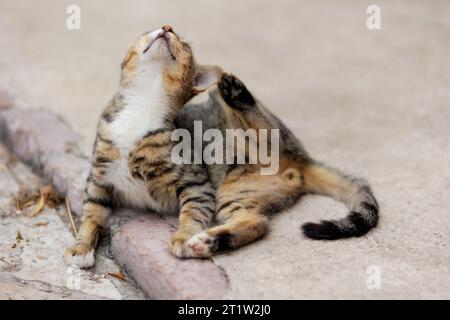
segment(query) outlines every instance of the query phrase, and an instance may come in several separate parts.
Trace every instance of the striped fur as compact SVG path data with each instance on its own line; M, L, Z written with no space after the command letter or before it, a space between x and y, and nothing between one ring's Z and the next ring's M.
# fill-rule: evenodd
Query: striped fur
M209 225L214 216L216 191L211 181L206 167L199 165L174 165L171 160L171 150L173 146L171 135L174 128L174 118L178 110L194 95L205 90L220 79L221 69L213 66L201 66L195 63L190 46L179 38L170 27L166 26L161 29L145 33L128 52L122 64L122 73L119 89L100 117L92 158L92 165L86 188L86 199L77 244L66 250L65 260L68 265L75 265L79 267L91 267L94 263L94 251L100 231L111 213L113 207L125 205L145 209L155 210L163 214L179 212L180 227L170 241L169 248L173 254L182 257L186 241Z
M364 179L351 176L344 174L337 170L318 163L314 163L306 168L304 172L305 180L305 191L310 193L328 196L344 203L351 210L347 217L338 220L330 221L323 221L319 223L307 223L302 226L303 231L306 236L313 239L332 240L341 238L356 237L364 235L371 229L377 225L378 219L378 204L368 184Z
M188 251L191 257L209 257L217 251L236 248L256 240L264 235L268 229L268 217L291 206L304 194L319 194L331 197L346 204L351 211L346 218L333 221L323 221L319 223L308 223L302 226L305 236L314 239L329 240L363 235L375 226L378 220L378 206L369 186L365 180L347 175L319 163L312 159L305 150L300 142L282 122L262 105L247 89L243 83L233 75L224 74L216 90L211 92L209 101L203 104L187 106L178 114L176 124L191 131L193 121L202 120L206 128L217 127L223 130L227 128L280 129L280 169L278 174L271 176L259 175L259 165L210 166L210 171L218 185L216 211L216 225L194 236L187 243Z

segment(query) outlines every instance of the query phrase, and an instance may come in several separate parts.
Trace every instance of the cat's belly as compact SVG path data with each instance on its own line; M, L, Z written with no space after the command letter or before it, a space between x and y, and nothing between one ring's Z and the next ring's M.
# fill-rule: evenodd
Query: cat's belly
M152 197L149 193L145 182L139 179L135 179L130 172L127 159L120 159L111 163L104 178L106 182L114 186L115 191L119 193L121 202L129 206L144 209L152 209L158 211L159 213L170 214L176 213L177 209L177 203L174 201L167 201L169 199L164 199L165 201L158 201Z

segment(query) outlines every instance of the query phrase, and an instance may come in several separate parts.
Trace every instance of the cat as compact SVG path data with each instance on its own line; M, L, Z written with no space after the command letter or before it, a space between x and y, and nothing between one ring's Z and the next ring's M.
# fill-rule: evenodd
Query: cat
M170 26L165 26L160 29L144 33L130 49L121 65L121 77L118 91L101 115L98 126L92 157L92 166L87 180L86 199L83 208L82 222L78 234L77 242L64 253L65 264L86 268L93 266L95 262L94 250L98 240L99 232L111 213L111 208L124 205L138 208L156 210L162 214L179 212L180 227L170 240L169 249L175 255L181 257L195 256L185 245L186 241L209 225L215 212L215 189L210 180L206 166L202 164L175 165L170 159L172 146L171 133L174 129L174 119L178 110L195 95L205 90L219 81L222 71L220 67L200 65L196 63L190 45L179 37Z
M316 161L310 157L301 143L283 123L249 92L246 86L234 75L224 73L216 88L209 93L209 99L204 103L186 105L177 115L175 120L176 126L193 132L194 121L202 121L204 129L219 128L223 131L228 128L255 129L280 129L279 170L277 175L261 175L259 170L260 164L223 165L209 166L210 175L217 186L215 226L195 235L187 241L187 246L192 248L197 257L209 257L217 251L237 248L262 237L268 230L268 217L293 205L304 194L319 194L331 197L346 204L350 211L347 217L335 220L303 224L302 229L305 236L312 239L325 240L362 236L378 224L378 204L366 180L346 174Z
M87 268L95 264L94 251L100 230L111 213L111 207L123 205L155 210L162 214L179 212L179 227L169 242L169 251L179 258L208 258L218 251L236 248L254 241L263 236L269 229L268 216L295 204L302 194L312 193L330 196L345 203L351 211L348 217L339 220L305 224L302 228L305 235L313 239L334 239L363 235L376 225L378 220L378 205L367 182L363 179L349 176L317 162L310 157L300 142L282 122L262 105L236 76L223 73L220 67L198 65L195 61L190 46L179 38L169 26L144 34L130 50L123 62L119 90L101 116L94 146L92 167L87 183L87 195L77 243L65 251L66 264ZM174 145L170 135L176 129L186 129L192 133L195 120L202 121L204 129L217 128L223 131L230 128L241 129L280 129L279 171L272 175L261 175L262 164L174 164L171 160L171 151ZM183 106L195 95L217 84L206 103Z

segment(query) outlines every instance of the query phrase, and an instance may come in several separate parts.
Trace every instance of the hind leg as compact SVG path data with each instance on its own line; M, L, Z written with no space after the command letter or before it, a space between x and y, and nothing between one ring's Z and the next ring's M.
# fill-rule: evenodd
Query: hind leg
M224 224L210 229L204 232L195 235L187 241L187 246L191 248L192 252L191 257L204 258L212 256L215 251L232 249L240 247L252 242L262 237L268 231L268 223L265 217L259 214L242 211L240 214L236 214Z
M222 210L217 217L218 221L223 223L219 225L197 234L188 240L187 244L189 257L194 257L203 258L210 257L215 251L231 249L240 247L252 242L262 237L268 231L268 223L267 218L260 214L257 210L251 209L245 209L243 206L238 208L234 208L228 212Z
M188 240L186 244L185 257L205 258L209 257L219 250L225 250L237 248L250 243L264 236L268 230L268 221L267 214L279 211L293 204L301 194L302 178L298 169L288 168L278 175L268 176L260 175L259 170L251 170L247 169L237 170L227 175L217 193L217 210L216 220L218 225L196 234Z
M229 107L236 109L241 110L250 108L256 105L256 102L253 96L242 82L235 76L231 74L224 73L221 79L218 84L219 91L222 97Z

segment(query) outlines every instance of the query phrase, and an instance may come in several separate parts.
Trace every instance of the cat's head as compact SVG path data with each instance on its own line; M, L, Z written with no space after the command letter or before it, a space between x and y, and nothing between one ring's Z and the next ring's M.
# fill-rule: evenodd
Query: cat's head
M162 28L146 32L141 36L128 52L122 64L121 85L125 87L130 86L147 86L158 85L172 101L170 102L181 106L195 95L205 90L209 87L217 83L220 79L222 71L219 67L215 66L198 65L195 61L190 45L179 37L170 26L163 26Z

